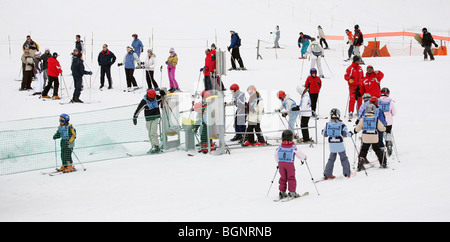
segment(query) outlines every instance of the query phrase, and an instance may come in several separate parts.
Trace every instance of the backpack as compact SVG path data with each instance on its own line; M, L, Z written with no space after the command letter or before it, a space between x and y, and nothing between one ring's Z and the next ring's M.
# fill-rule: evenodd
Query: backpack
M314 43L312 44L311 45L311 50L313 54L314 55L318 57L323 55L321 54L323 54L320 46L318 45L320 44Z
M241 40L240 36L236 33L235 34L237 38L237 42L236 44L239 48L241 45Z

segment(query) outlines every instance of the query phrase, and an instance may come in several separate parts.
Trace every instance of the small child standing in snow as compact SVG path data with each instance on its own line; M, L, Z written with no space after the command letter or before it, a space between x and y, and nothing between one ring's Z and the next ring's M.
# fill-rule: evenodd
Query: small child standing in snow
M334 179L333 173L334 163L338 154L340 155L341 162L343 169L343 173L346 178L351 176L350 164L348 158L346 154L345 147L343 141L343 137L349 137L353 134L348 131L347 127L340 119L340 111L335 108L331 110L330 115L331 121L327 123L322 133L323 136L328 138L330 150L330 155L324 171L324 179Z
M299 197L299 195L296 191L297 182L296 182L294 161L296 157L301 160L306 160L307 156L301 151L297 147L293 141L293 132L290 130L285 130L282 134L282 144L276 149L275 156L275 160L278 164L279 172L281 176L279 180L279 199L288 198L286 197L292 198ZM287 188L289 190L289 194L286 193Z
M61 154L62 166L60 169L61 172L70 172L74 171L73 163L71 154L75 143L74 142L76 138L76 131L74 127L69 123L70 119L69 115L65 114L61 114L59 119L60 125L57 131L52 138L55 140L61 138L61 144L60 142L61 150Z
M390 90L385 87L381 89L381 96L379 100L379 109L384 113L386 120L387 125L386 126L386 144L388 156L392 154L393 143L392 142L392 130L393 118L396 114L396 109L394 100L390 98Z

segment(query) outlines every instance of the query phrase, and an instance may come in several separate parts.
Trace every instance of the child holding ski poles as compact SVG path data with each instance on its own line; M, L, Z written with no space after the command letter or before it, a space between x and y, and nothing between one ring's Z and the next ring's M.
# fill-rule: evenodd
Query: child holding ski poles
M61 154L62 166L59 171L67 173L69 172L73 172L74 170L72 158L72 151L75 144L74 142L76 138L76 131L74 127L69 123L70 119L69 115L65 114L61 114L59 119L60 125L57 131L52 138L55 140L61 138L60 147L61 145Z

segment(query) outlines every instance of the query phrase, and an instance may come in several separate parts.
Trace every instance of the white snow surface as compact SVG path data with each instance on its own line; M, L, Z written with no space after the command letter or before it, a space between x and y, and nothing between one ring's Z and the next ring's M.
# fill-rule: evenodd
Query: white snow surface
M273 203L278 193L278 174L267 198L266 194L276 169L273 154L276 147L233 149L230 155L215 156L207 155L188 156L182 151L151 156L112 160L83 164L88 169L83 172L74 160L79 172L53 177L43 175L38 171L0 177L0 221L276 221L450 221L448 173L450 169L446 149L450 133L447 127L450 116L446 111L450 98L448 94L450 58L438 56L434 62L424 62L420 56L411 57L367 58L365 62L386 73L381 85L389 87L398 109L393 128L400 161L395 155L389 158L389 169L369 168L367 177L362 171L351 179L328 181L316 184L320 195L315 190L307 166L296 163L297 193L310 192L309 196L286 203ZM17 92L21 82L16 81L20 66L21 47L26 35L30 33L43 50L48 47L59 53L66 83L71 83L69 54L73 48L75 34L86 36L87 54L86 63L95 74L97 67L95 60L102 44L111 40L110 48L117 56L120 62L134 32L139 33L147 50L153 27L155 34L154 48L160 65L164 62L171 46L177 50L180 59L177 77L182 89L193 93L198 79L198 71L204 63L204 48L213 42L217 31L219 48L225 49L229 41L228 30L235 29L244 41L241 53L248 72L230 72L223 78L226 86L237 83L244 89L253 83L263 94L267 111L271 111L280 105L274 94L279 90L284 90L297 100L296 86L305 82L310 62L305 60L303 70L296 43L299 31L314 35L317 25L321 24L327 34L343 35L343 30L359 23L364 32L383 31L400 31L404 28L415 28L418 33L425 23L429 29L446 36L445 12L450 6L449 1L429 1L431 5L444 6L424 14L420 1L377 1L377 6L383 9L370 19L367 15L373 4L364 2L344 1L309 2L300 6L300 2L276 1L145 1L141 7L132 3L125 11L122 1L78 1L85 8L77 15L71 14L73 5L60 1L48 1L35 9L41 18L39 22L26 21L21 17L22 5L31 1L12 1L0 3L0 22L9 23L0 30L0 57L1 74L0 105L1 121L55 115L56 120L61 112L72 113L138 103L143 95L122 92L120 85L125 88L125 74L113 66L114 90L98 92L99 80L92 80L91 97L87 88L83 91L81 99L86 101L90 98L101 102L97 104L77 105L59 105L58 101L44 102L26 92ZM344 112L348 95L348 88L343 76L348 64L343 62L342 45L339 41L329 41L332 50L327 50L323 68L326 76L320 96L320 112L324 117L334 106ZM315 180L321 179L323 170L323 155L322 136L318 137L319 144L313 147L301 146L301 150L308 156L307 162ZM277 24L281 26L281 42L287 49L277 50L278 60L273 50L262 49L263 60L256 60L256 39L272 40L269 34ZM354 161L353 143L347 139L346 146L350 162ZM8 34L15 42L10 60L7 43ZM94 63L90 59L90 41L94 31ZM340 162L336 160L334 175L339 176L342 172ZM164 68L162 83L165 87L169 84ZM323 129L326 120L319 120L319 130ZM136 71L136 79L141 83L141 73ZM156 70L156 80L160 82L161 74ZM419 14L421 18L412 18L412 12ZM63 101L68 101L66 93L62 93ZM349 4L359 11L349 11ZM139 16L131 12L142 10ZM326 146L326 160L329 154ZM273 126L263 126L263 130ZM54 14L41 14L45 11Z

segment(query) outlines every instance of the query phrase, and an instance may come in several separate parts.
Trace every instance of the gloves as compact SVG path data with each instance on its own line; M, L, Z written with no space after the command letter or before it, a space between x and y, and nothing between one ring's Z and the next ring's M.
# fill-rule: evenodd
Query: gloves
M284 112L283 114L282 112L282 117L284 117L288 116L288 113Z
M201 68L200 71L201 72L205 69L203 68Z
M123 63L118 63L118 65L119 67L123 65Z
M137 125L137 118L135 117L133 117L133 124L136 125Z
M88 71L87 74L88 75L92 75L94 73L92 71Z
M360 90L360 86L357 86L354 93L355 97L355 99L359 99L361 97Z
M350 136L351 137L355 134L351 131L349 132Z
M436 48L438 48L438 44L434 43L436 44L434 44Z
M159 92L162 97L163 97L167 94L166 93L164 90L160 90Z
M274 112L280 112L282 110L278 109L275 109Z
M354 82L353 78L352 80L351 78L348 82L351 84L355 83Z
M228 46L227 48L229 52L231 49L232 48Z

